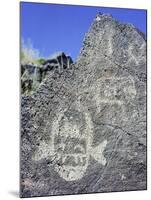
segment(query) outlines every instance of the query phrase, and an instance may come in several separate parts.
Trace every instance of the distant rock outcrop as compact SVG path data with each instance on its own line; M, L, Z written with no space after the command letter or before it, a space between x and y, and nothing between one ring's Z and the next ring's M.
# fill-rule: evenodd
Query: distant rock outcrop
M21 65L21 82L22 94L27 95L31 94L31 93L36 91L40 84L46 77L52 71L58 71L58 73L62 73L64 69L70 68L70 67L73 62L70 56L65 55L65 53L61 52L59 52L50 58L45 60L41 65L27 64Z
M34 93L30 95L22 95L21 106L21 197L44 196L53 195L117 191L140 190L146 190L146 41L144 35L132 25L128 24L122 24L114 19L110 15L98 14L94 20L88 32L85 37L80 54L76 62L69 68L67 56L62 61L51 60L47 60L42 68L32 67L24 70L22 78L27 71L33 78L36 73L36 79L30 78L40 84ZM57 67L57 62L61 72L63 68L66 68L63 73L51 69ZM69 57L69 63L73 62ZM45 71L47 75L45 78Z

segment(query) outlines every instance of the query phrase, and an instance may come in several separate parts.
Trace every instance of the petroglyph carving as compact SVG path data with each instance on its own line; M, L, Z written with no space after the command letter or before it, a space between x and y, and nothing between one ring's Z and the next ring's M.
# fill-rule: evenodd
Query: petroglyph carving
M97 91L96 93L100 96L100 102L107 102L112 104L113 103L123 104L127 101L128 102L135 98L136 94L135 84L133 79L129 76L130 77L112 77L102 78L97 80L92 87L92 91L94 87L95 87Z
M53 123L51 129L48 123L48 131L51 131L50 134L51 139L48 145L43 141L40 146L33 159L36 161L49 156L51 160L53 160L54 169L61 177L67 181L72 181L81 179L84 175L88 166L89 162L90 156L100 163L102 165L106 165L106 160L104 156L103 157L103 152L107 144L107 140L104 140L101 144L94 148L92 147L93 137L92 135L93 131L93 125L91 121L91 116L87 113L82 113L79 111L72 110L72 111L61 113ZM76 116L73 122L73 114ZM82 121L78 120L81 119Z
M126 108L128 104L132 104L133 100L135 99L136 93L135 84L133 78L130 76L126 77L105 77L98 79L86 90L85 91L86 98L87 98L89 102L88 101L89 106L91 101L92 103L96 109L96 115L99 114L103 116L101 117L107 120L112 118L113 122L114 120L112 115L111 117L111 113L116 116L115 117L115 121L118 121L118 117L116 115L118 111L126 117L124 119L122 116L122 120L125 121L127 120L126 115Z
M51 140L48 142L43 141L40 146L35 155L34 160L38 161L43 158L48 157L53 160L54 168L62 178L68 181L78 180L83 177L86 170L89 162L90 156L99 162L100 164L105 165L106 161L105 157L103 156L103 152L107 144L107 140L105 140L95 148L92 148L93 136L93 124L91 118L92 117L85 107L81 105L79 99L76 103L76 110L64 110L64 112L60 113L51 125L48 123L46 130L50 135ZM112 113L115 114L117 106L121 108L120 113L125 112L125 104L129 102L135 97L136 93L134 81L131 77L109 77L105 78L102 78L96 81L89 89L89 98L93 101L97 108L96 113L101 113L104 119L109 120L111 117L114 124L114 118L111 114L107 109L112 109ZM123 120L127 120L127 118L123 118Z

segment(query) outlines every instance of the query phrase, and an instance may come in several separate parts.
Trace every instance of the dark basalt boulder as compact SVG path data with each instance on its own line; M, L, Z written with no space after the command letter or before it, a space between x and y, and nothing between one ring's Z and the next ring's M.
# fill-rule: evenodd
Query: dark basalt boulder
M140 190L145 190L147 186L146 179L146 175L147 171L146 166L146 43L145 36L132 25L128 24L122 24L114 19L110 15L98 14L94 20L85 38L77 61L61 73L55 70L50 70L35 92L28 96L22 95L21 106L21 189L20 193L22 197L42 196L68 194L121 191ZM57 64L55 59L45 63L45 66L52 63Z

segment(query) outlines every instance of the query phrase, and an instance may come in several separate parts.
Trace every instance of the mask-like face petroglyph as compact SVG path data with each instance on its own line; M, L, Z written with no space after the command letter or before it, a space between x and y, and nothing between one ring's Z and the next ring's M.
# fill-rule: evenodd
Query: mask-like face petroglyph
M99 120L103 122L116 124L118 123L122 123L126 122L129 118L129 116L127 116L127 112L126 110L130 108L130 106L134 108L132 103L136 95L135 83L134 82L133 78L130 76L126 77L106 77L98 79L92 84L91 84L89 88L85 90L86 98L88 103L87 104L88 107L92 107L95 111L95 115L98 116ZM131 110L133 114L136 114L135 111ZM83 96L83 93L80 95Z
M100 102L107 102L111 104L117 103L118 104L124 104L129 102L133 99L135 98L136 94L135 84L133 79L129 76L130 77L106 77L99 79L96 81L94 83L89 89L91 94L93 95L93 98L97 99L97 98L94 94L94 93L98 95L99 101Z
M50 131L50 136L51 140L48 142L43 141L40 145L33 159L36 161L40 160L43 158L49 158L52 162L55 170L61 177L67 181L73 181L81 179L86 171L89 163L90 157L94 158L97 161L102 165L106 165L106 160L104 156L103 157L103 152L107 144L107 140L105 140L96 147L94 148L92 147L93 137L93 125L89 113L85 112L84 113L76 110L69 110L57 116L57 119L53 122L51 128L48 123L47 131Z

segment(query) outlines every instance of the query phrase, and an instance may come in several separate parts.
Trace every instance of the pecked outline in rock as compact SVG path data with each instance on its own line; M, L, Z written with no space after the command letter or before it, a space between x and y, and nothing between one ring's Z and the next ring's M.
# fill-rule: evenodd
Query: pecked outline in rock
M59 129L59 123L62 119L66 110L63 111L65 112L58 114L57 119L53 122L51 130L52 135L50 136L51 140L47 143L44 141L42 141L38 149L33 158L34 161L38 161L44 158L48 158L51 160L52 164L54 167L54 169L59 175L61 177L67 181L76 181L82 178L84 175L87 169L89 162L90 157L94 158L97 161L102 165L106 165L106 160L103 154L103 152L107 144L107 140L105 140L99 144L99 145L94 148L92 146L93 136L92 138L93 130L93 126L90 115L88 112L83 112L84 117L86 122L86 127L85 132L83 137L80 136L78 126L70 124L69 124L67 120L66 119L65 125L65 129L66 131L64 137L66 137L72 139L78 138L78 139L82 140L82 139L86 141L86 152L84 155L82 152L78 154L73 153L63 154L56 152L55 151L54 141L55 135L58 135ZM65 165L65 162L67 158L67 156L71 156L75 163L81 163L74 166L69 166ZM58 161L59 163L61 158L62 160L62 165L58 164ZM77 112L80 112L79 108ZM48 125L49 127L49 122ZM74 133L73 131L74 128ZM68 131L70 130L71 132Z

